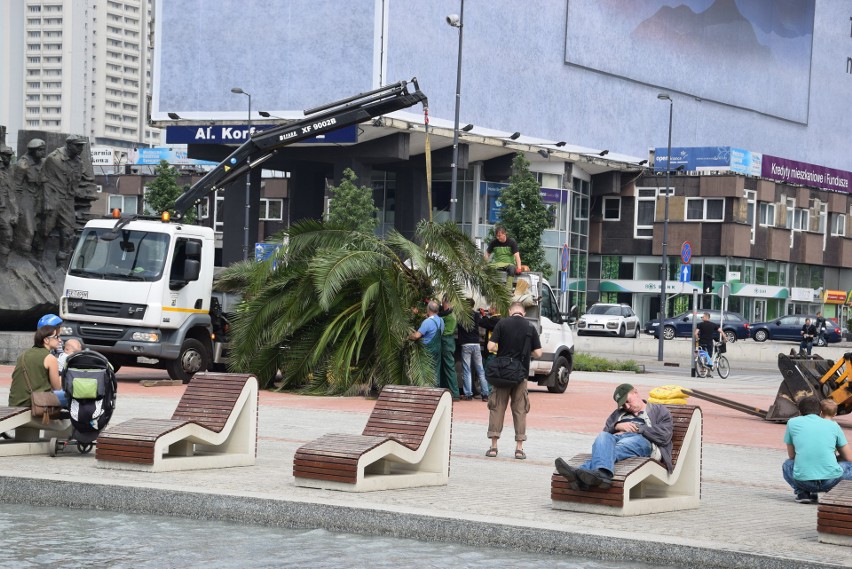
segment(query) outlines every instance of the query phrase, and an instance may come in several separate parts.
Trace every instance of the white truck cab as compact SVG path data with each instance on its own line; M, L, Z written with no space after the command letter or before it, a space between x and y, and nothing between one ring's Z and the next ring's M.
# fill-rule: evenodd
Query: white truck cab
M86 346L105 354L116 368L122 365L152 365L165 368L172 378L187 382L195 372L208 370L214 351L210 310L211 306L214 258L214 234L212 228L151 220L125 218L92 220L84 228L71 259L60 301L63 335L80 338Z
M531 360L529 381L534 381L554 393L563 393L567 387L570 374L573 369L574 345L572 331L567 321L563 319L554 293L549 284L540 273L523 273L515 277L515 292L527 289L512 299L521 301L525 305L526 317L538 330L542 347L542 357ZM520 281L525 281L527 286L519 286Z

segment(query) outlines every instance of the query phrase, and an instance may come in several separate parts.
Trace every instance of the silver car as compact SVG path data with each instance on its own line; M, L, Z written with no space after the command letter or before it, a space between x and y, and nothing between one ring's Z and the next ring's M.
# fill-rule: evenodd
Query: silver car
M614 304L596 303L591 306L585 315L580 317L577 324L577 335L594 334L605 334L636 338L640 333L640 321L630 306L626 304Z

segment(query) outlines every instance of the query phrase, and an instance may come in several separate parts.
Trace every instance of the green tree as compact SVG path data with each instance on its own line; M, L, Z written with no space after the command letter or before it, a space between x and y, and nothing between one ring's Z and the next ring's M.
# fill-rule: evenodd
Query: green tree
M146 206L144 210L145 215L160 214L165 211L169 211L172 216L176 216L174 204L178 197L188 189L189 185L181 186L177 183L178 171L166 161L162 160L155 170L157 177L147 185L147 191L145 195ZM193 206L184 213L183 221L190 224L196 221L196 211ZM153 210L149 212L148 205Z
M554 212L541 199L540 191L541 187L529 169L530 164L520 152L514 157L509 185L501 190L500 199L502 206L500 212L501 224L506 227L508 235L517 241L522 263L530 267L531 271L540 271L549 279L553 269L546 260L541 241L544 230L552 226Z
M393 231L386 238L306 219L291 226L287 244L270 260L263 263L241 262L230 266L217 278L216 289L242 291L245 298L233 320L230 351L230 370L255 373L262 385L268 386L280 369L284 387L322 394L354 393L389 384L427 385L431 380L432 363L421 342L407 341L408 335L419 326L425 315L425 299L447 295L452 305L461 308L466 294L481 296L505 310L509 301L507 289L470 239L453 223L420 222L412 241ZM456 312L461 323L470 324L473 315L462 308Z
M328 222L343 228L364 233L370 233L374 231L378 223L376 216L379 210L374 203L372 190L365 186L356 186L357 177L352 169L346 168L343 173L343 179L338 187L330 186L329 191L332 197L328 215Z

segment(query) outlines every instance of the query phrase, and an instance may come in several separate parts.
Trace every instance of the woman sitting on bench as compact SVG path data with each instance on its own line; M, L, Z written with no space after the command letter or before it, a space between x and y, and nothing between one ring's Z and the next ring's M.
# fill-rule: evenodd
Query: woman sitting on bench
M38 328L34 335L34 341L33 346L22 353L17 360L15 368L12 374L12 380L9 393L9 405L17 407L31 407L31 392L48 391L52 390L59 400L62 407L68 407L68 402L62 387L58 367L58 359L50 352L60 345L59 325L45 325Z

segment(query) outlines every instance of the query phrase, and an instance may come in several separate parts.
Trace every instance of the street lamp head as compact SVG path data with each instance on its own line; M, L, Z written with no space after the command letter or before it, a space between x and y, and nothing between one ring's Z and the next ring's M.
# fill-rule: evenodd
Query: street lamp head
M517 140L521 135L521 133L517 131L512 134L508 137L512 140Z
M564 141L560 141L556 143L555 146L560 147L560 148L566 146L567 142Z
M168 115L169 118L173 120L180 120L181 117L176 113L174 112L169 112Z
M258 111L258 114L262 117L266 118L270 118L272 116L269 112L263 111Z
M600 156L606 156L609 152L609 150L607 148L599 153Z
M468 124L461 128L462 131L467 132L471 131L474 127L474 125L472 124Z
M537 153L546 159L550 157L550 153L549 149L539 149Z
M666 93L659 93L657 96L658 99L663 100L667 100L670 102L672 102L672 100L670 96Z
M451 14L446 16L446 20L447 24L453 27L457 28L461 28L462 24L460 16L457 14Z
M648 160L646 159L644 160L642 160L639 162L638 163L639 166L642 166L648 163Z
M238 87L235 87L231 89L231 92L237 94L247 94L242 88Z

